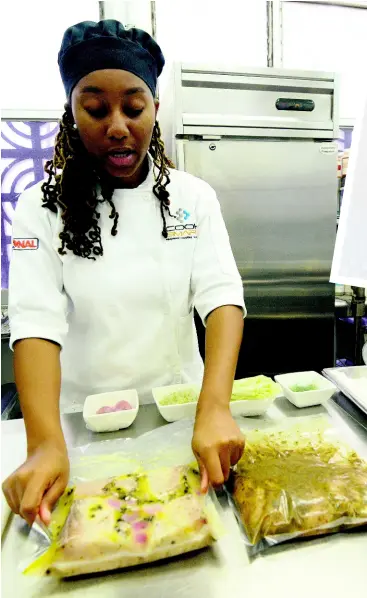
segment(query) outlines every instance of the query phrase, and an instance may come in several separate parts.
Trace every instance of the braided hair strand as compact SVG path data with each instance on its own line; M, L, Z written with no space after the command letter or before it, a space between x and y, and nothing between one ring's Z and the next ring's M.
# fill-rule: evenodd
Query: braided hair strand
M114 237L117 233L119 216L112 199L114 189L111 184L99 176L97 166L84 147L74 124L70 108L66 107L56 139L53 158L46 163L45 171L48 176L42 187L43 196L42 201L44 207L55 213L60 208L64 227L60 234L61 246L58 251L61 255L65 255L67 250L72 251L75 255L89 259L95 260L97 256L103 255L103 250L99 222L98 203L107 202L111 208L110 217L113 221L111 233ZM149 151L153 160L155 181L153 192L160 204L160 211L163 223L162 236L167 239L166 214L170 214L170 201L167 187L170 182L169 168L175 167L166 155L159 125L155 121Z

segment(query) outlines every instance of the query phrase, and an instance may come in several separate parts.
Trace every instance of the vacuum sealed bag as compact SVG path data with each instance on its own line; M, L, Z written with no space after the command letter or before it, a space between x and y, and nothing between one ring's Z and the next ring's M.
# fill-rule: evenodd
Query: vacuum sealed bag
M23 572L30 574L68 577L134 566L182 554L209 546L213 541L220 528L220 520L213 502L214 498L200 493L200 476L196 463L191 462L178 465L154 466L154 457L142 464L138 446L148 446L139 439L128 444L129 452L104 455L95 452L96 447L79 458L72 469L80 474L82 470L87 474L84 479L79 474L77 483L69 487L59 500L53 513L49 531L51 537L45 550L45 535L35 561ZM130 472L101 479L92 479L91 474L91 465L95 470L98 466L106 471L131 470ZM186 461L177 445L175 450L166 452L165 460L168 464L173 459L176 463ZM103 448L108 451L108 443ZM180 429L176 426L180 438Z
M269 546L299 537L312 536L339 531L343 528L357 526L367 523L367 462L348 446L338 440L337 432L326 424L326 420L309 418L308 422L281 430L255 430L247 434L245 452L238 464L229 487L230 492L245 533L248 544L254 548L250 552L255 553Z

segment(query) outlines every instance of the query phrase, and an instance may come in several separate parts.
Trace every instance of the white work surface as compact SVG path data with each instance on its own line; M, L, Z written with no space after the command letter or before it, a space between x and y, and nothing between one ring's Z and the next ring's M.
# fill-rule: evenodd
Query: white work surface
M362 597L367 595L366 567L367 557L367 531L355 531L277 547L250 561L232 512L226 508L223 515L227 534L211 549L171 561L127 571L65 581L27 577L21 574L20 563L30 549L30 544L27 540L28 528L19 517L11 517L2 539L2 598L39 598L69 596L75 597L122 598L218 598L224 595L235 598L253 596L260 598L336 598L348 596ZM6 472L18 465L25 447L23 421L2 422L2 435L3 465L6 461ZM140 409L138 420L131 429L110 435L103 435L103 438L134 437L164 423L154 406L147 406ZM80 414L64 416L63 423L65 433L69 446L76 446L103 439L86 430ZM296 417L325 412L322 407L300 410L293 407L284 399L278 399L266 416L266 420L276 420L286 417ZM361 442L367 441L366 429L360 429L350 420L351 428L358 431Z

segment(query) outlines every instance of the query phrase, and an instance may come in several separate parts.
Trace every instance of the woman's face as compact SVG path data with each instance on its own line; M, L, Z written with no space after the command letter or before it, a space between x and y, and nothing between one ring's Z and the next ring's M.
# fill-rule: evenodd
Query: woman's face
M79 81L72 93L71 104L72 111L79 135L87 151L97 159L100 165L109 175L119 178L124 185L133 187L139 185L144 175L144 162L150 143L158 106L146 84L136 76L126 71L116 69L108 69L92 72Z

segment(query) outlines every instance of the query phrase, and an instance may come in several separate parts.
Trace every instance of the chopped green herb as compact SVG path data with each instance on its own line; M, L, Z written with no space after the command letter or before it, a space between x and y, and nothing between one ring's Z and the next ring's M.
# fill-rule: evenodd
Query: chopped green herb
M289 388L294 392L304 392L318 390L318 388L316 384L310 383L312 384L305 385L297 384Z
M173 392L169 394L159 401L161 406L176 405L180 405L197 402L199 393L193 390L189 389L190 390L184 390Z

